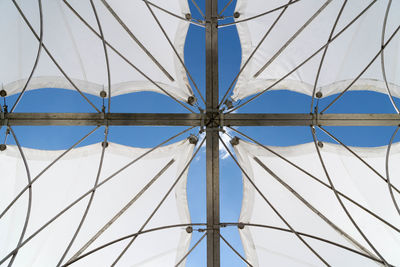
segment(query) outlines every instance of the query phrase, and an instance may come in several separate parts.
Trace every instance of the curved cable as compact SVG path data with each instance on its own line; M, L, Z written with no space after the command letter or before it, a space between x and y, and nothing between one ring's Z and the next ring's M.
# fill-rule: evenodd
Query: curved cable
M384 50L387 46L400 30L400 24L389 38L381 47L377 53L366 66L346 88L333 100L321 111L321 114L325 112L327 110L338 100L351 88L354 84L368 69L374 62L378 57L380 55L381 55Z
M18 250L25 245L44 229L57 219L67 211L78 203L87 196L93 191L102 186L113 178L120 173L144 157L160 147L165 144L186 132L194 128L194 126L184 130L177 134L171 137L149 150L145 152L127 164L123 167L106 178L95 187L92 188L72 202L61 211L48 221L32 234L27 238L18 246L9 253L2 259L0 261L0 265L6 261L9 257L13 255L14 252Z
M59 267L62 263L64 259L69 251L81 229L86 218L92 203L96 190L95 188L91 193L90 197L85 210L77 228L73 236L64 252L59 261L57 265L57 267ZM105 150L107 146L107 140L109 131L109 127L107 126L106 125L104 139L102 145L102 149L97 174L95 179L94 188L98 185L98 183L102 169L105 151Z
M111 103L111 77L109 59L107 49L101 23L98 16L95 5L94 6L93 0L90 0L90 3L92 7L93 12L95 16L101 38L102 43L103 47L106 64L107 73L108 91L108 113L110 113ZM106 130L107 134L106 135L108 134L108 126Z
M71 79L61 67L52 55L43 42L42 41L42 46L46 53L52 61L57 68L70 83L79 94L93 107L96 111L100 113L100 110L89 100L75 84ZM37 40L41 40L40 39L38 35L25 15L16 1L17 0L12 0L19 13L30 30Z
M10 111L11 114L13 112L20 101L25 92L30 81L31 80L36 69L38 64L42 49L43 37L43 31L44 33L43 26L43 20L42 1L38 0L39 10L40 27L39 34L39 46L37 52L36 58L32 69L30 74L23 88L16 101L12 107Z
M101 126L98 126L92 130L82 138L65 151L46 167L26 186L21 190L18 194L9 204L2 212L0 215L0 220L14 204L22 195L25 191L31 187L33 183L51 167L64 156L83 141L100 127Z
M310 113L313 113L314 107L315 92L316 90L321 71L329 45L327 45L324 50L321 58L319 66L317 72L314 84L312 93L311 106ZM328 44L331 39L338 23L340 18L347 3L347 0L345 0L343 3L343 4L340 9L335 21L330 33L328 40Z
M271 149L266 146L265 146L254 139L239 131L231 127L228 127L231 129L246 138L262 148L276 156L292 166L305 174L317 182L329 189L335 191L341 196L361 209L380 221L397 232L400 233L400 229L395 226L382 218L378 215L368 209L351 198L342 192L332 188L330 185L322 181L313 175L286 158Z
M167 192L153 211L139 230L140 233L146 226L150 221L167 198L174 188L186 171L197 154L201 148L206 139L207 138L203 138L203 139L198 147L192 156L178 176ZM127 251L133 243L136 240L137 236L134 236L129 242L118 256L114 262L112 263L111 267L114 267L122 257Z
M218 106L219 107L224 101L227 96L231 91L233 88L234 84L235 84L246 67L251 59L252 59L254 55L272 30L281 18L286 11L288 7L288 5L282 9L280 13L271 25L267 31L257 45L246 61L241 68L231 83L228 89L221 100ZM292 2L294 0L289 0L288 4Z
M144 0L145 3L152 16L156 22L162 32L164 36L167 40L170 46L174 52L179 61L184 69L187 75L192 82L203 103L205 104L205 100L198 87L191 75L185 64L183 60L179 54L175 47L168 36L157 17L148 3L148 1Z
M390 266L387 262L375 247L369 240L367 237L355 221L345 206L342 200L336 191L333 191L335 195L335 196L343 210L354 226L363 238L380 259L383 261L385 266ZM324 162L319 148L317 143L317 139L314 126L310 126L310 128L312 135L314 143L318 156L320 162L327 178L332 188L336 188L335 187L331 179Z
M157 83L148 76L141 70L129 60L110 44L105 40L106 45L122 59L129 65L134 69L147 80L159 89L166 95L170 97L176 102L184 108L192 113L196 113L188 107L183 103L176 98L163 88ZM90 25L66 0L63 0L63 2L73 13L83 24L99 38L101 38L101 36L97 31L93 29Z
M142 189L142 190L135 195L117 214L115 214L113 218L108 221L101 229L74 254L67 262L68 263L78 257L102 234L121 216L138 200L163 173L176 161L173 159L167 163Z
M217 27L220 28L229 26L237 24L243 22L255 19L256 18L258 18L274 12L287 7L291 5L300 1L302 0L293 0L292 2L278 7L267 11L257 15L241 20L238 20L234 22L230 23L222 24Z
M370 8L378 1L374 0L366 7L341 30L336 34L332 37L332 39L322 46L306 59L285 75L279 79L262 91L256 94L250 98L227 112L228 113L230 113L249 103L263 94L269 90L296 71L297 70L309 61L320 52L327 46L332 42L338 38L342 34Z
M317 252L302 238L286 220L272 204L265 196L257 186L252 180L245 170L243 169L237 160L227 146L224 141L220 136L218 136L221 143L222 143L226 150L247 179L258 193L268 205L280 219L290 230L314 255L320 259L322 263L326 266L330 266L321 255Z
M389 98L394 108L399 115L400 113L400 111L395 102L391 93L388 81L387 80L385 65L384 56L384 51L382 51L381 56L381 68L383 77L388 95L389 95ZM386 10L383 24L382 28L381 45L382 47L384 44L385 36L387 21L390 9L392 2L392 0L389 0L388 3Z
M400 126L398 126L393 134L391 138L388 146L387 149L385 164L386 171L387 183L391 198L396 209L399 215L400 215L400 209L398 204L394 196L391 181L390 183L389 168L389 164L390 150L395 137L396 136L398 131L400 128Z
M27 227L29 222L31 212L32 200L32 188L33 187L29 186L29 191L28 204L27 211L23 228L18 242L17 247L21 244L26 232ZM24 164L27 176L28 184L32 183L31 182L31 177L29 167L27 161L20 144L12 128L9 125L8 129L10 129L12 135L16 143L22 159ZM13 252L13 253L12 257L7 267L11 267L18 253L19 249L18 249Z
M385 182L388 183L387 179L381 174L376 170L369 164L356 153L347 146L342 142L325 129L321 126L318 126L319 130L320 129L330 137L345 148L347 150L357 158L363 163L377 175ZM398 188L391 184L390 186L398 193L400 194L400 190Z
M65 267L70 265L90 255L107 247L114 244L125 240L129 238L130 238L144 234L149 233L156 231L168 229L173 228L189 226L206 226L206 224L204 223L190 223L186 224L180 224L170 225L153 228L147 230L139 231L133 234L128 235L114 240L100 246L86 253L63 265L60 267Z
M346 250L362 256L366 258L370 259L376 262L383 263L381 260L364 253L361 252L351 248L329 240L313 235L301 232L297 232L299 235L313 239L332 245ZM228 225L232 225L236 226L240 224L245 225L243 226L257 227L266 228L268 229L291 233L292 232L288 229L270 225L259 224L249 223L233 223L229 222L227 223L223 223L221 224ZM393 267L395 266L389 265Z

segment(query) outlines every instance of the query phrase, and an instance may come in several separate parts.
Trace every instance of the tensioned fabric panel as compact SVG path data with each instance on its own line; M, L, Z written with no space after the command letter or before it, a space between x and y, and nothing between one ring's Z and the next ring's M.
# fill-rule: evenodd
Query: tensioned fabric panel
M376 258L377 256L351 222L336 198L334 191L329 188L330 184L319 160L314 143L310 143L287 147L268 147L317 178L319 182L265 149L241 140L235 148L240 164L264 195L287 221L295 231L329 240ZM387 183L341 145L325 143L320 149L327 171L336 190L342 194L341 199L358 226L376 249L390 265L400 266L400 233L398 227L400 219L390 195ZM244 175L243 199L240 222L278 227L283 229L274 229L257 226L246 226L240 232L246 256L250 263L256 266L323 266L322 262L290 231L288 226L277 216ZM332 266L376 266L377 262L358 254L308 236L303 236L304 240ZM368 148L350 147L358 155L385 177L385 158L387 147L374 147ZM400 185L399 175L400 143L391 146L389 171L392 184L398 189ZM396 227L398 230L392 228L345 198L343 194ZM395 200L400 204L400 194L393 188Z
M107 45L107 49L110 64L112 96L139 91L149 91L162 92L157 86L148 80L129 64L135 65L151 79L170 94L185 102L192 93L185 71L143 0L124 1L120 0L111 0L105 1L95 0L94 3L106 41L126 58L125 60ZM89 1L42 0L43 18L43 43L55 60L79 89L84 92L97 95L103 90L108 90L107 71L102 39L91 31L67 5L67 2L99 35L100 33L93 9ZM15 94L22 90L32 70L36 58L39 42L22 18L12 1L0 1L0 35L4 37L0 45L0 82L8 94ZM42 50L37 68L27 89L47 88L57 88L74 89L73 85L66 79L50 58L46 50ZM189 21L181 20L152 6L152 9L182 58ZM16 1L39 37L40 34L40 17L38 1ZM190 12L187 1L183 0L165 1L157 0L153 3L181 17ZM103 3L107 3L145 49L141 48L119 23ZM146 49L162 67L160 67L145 53Z
M237 100L262 91L274 85L271 89L287 89L309 95L313 93L314 84L316 84L316 92L321 91L326 96L341 92L356 78L377 54L381 50L382 33L388 1L376 1L360 18L329 44L326 54L321 66L321 71L317 82L316 77L324 51L323 49L309 61L277 84L273 85L326 44L344 1L326 1L302 0L289 5L286 10L281 9L263 16L236 24L242 48L242 66L281 13L284 12L238 79L232 98ZM398 75L400 58L400 35L396 34L384 50L384 67L389 89L394 96L400 97L400 76ZM368 90L387 93L380 56L378 56L372 64L356 83L351 86L350 90ZM282 0L264 1L237 0L236 12L241 14L235 21L244 20L294 1ZM333 37L340 33L357 15L373 1L367 0L347 2L333 32ZM390 1L391 4L387 19L384 36L385 43L400 24L400 19L396 11L400 9L400 1ZM315 15L315 18L302 30L302 26ZM266 68L260 74L256 75L266 63ZM299 31L298 35L291 41L291 37Z
M91 207L79 233L63 262L64 264L80 249L155 177L161 170L166 169L138 199L86 249L85 253L108 242L139 231L139 230L184 169L193 152L194 145L186 140L156 149L97 188ZM99 143L72 150L42 175L32 186L32 208L26 233L23 241L68 205L93 188L98 170L102 148ZM84 213L90 196L89 195L48 226L19 250L13 266L56 266L72 238ZM182 226L139 235L135 241L118 263L122 266L174 266L187 252L191 237ZM0 153L0 167L1 171L0 188L0 207L2 211L26 185L28 180L24 165L17 147L9 145L6 150ZM190 223L186 189L187 170L144 230L169 225ZM0 222L0 255L1 259L16 247L22 231L28 207L28 190L23 195L4 216ZM105 150L104 161L99 178L99 184L124 166L146 152L149 149L128 147L110 142ZM129 238L94 253L74 263L73 266L110 266L132 238ZM63 151L48 151L23 148L33 180L47 165L60 155Z

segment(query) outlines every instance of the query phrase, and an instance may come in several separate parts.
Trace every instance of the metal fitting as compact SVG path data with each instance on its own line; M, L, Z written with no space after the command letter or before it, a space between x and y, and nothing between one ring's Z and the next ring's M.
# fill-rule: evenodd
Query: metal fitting
M323 148L324 144L322 143L324 142L318 141L317 145L321 148Z
M233 146L240 144L239 143L240 138L239 140L239 138L235 136L236 137L234 137L230 140L230 144Z
M316 97L318 98L322 98L323 95L322 92L321 93L320 91L316 93Z
M187 103L192 106L196 104L197 100L197 98L193 96L189 96L187 100Z
M0 96L3 97L7 96L7 92L3 89L1 90L0 91Z
M244 223L240 223L242 222L238 223L238 225L237 225L239 229L244 229L245 226Z
M186 228L186 232L190 234L191 233L193 232L193 227L191 226L187 226Z
M191 20L192 17L190 13L186 13L188 14L185 14L185 18L188 20Z
M234 12L233 17L235 18L239 18L240 17L240 13L238 12Z
M109 144L108 142L103 142L101 143L102 147L107 148Z
M195 135L191 134L188 139L190 144L192 144L196 145L198 141L198 139Z
M104 98L107 97L107 92L103 90L100 92L100 97Z
M0 144L0 151L2 151L6 150L7 147L6 144Z

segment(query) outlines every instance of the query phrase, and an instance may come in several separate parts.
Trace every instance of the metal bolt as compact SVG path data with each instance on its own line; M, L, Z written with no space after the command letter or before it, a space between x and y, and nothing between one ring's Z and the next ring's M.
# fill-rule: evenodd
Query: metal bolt
M0 144L0 151L2 151L6 150L7 146L4 144Z
M107 148L109 144L107 143L109 142L103 142L101 143L102 147L103 147Z
M324 146L323 142L319 141L317 142L319 143L317 143L320 148L322 148Z
M3 89L0 91L0 96L3 97L7 96L7 92Z
M189 104L193 106L197 101L196 97L192 96L189 96L187 101L188 103Z
M239 144L239 140L241 140L239 138L235 136L236 137L233 137L230 141L231 145L234 146Z
M323 95L322 92L321 93L320 91L316 93L316 97L318 98L322 98Z
M189 143L192 144L196 145L198 141L198 138L194 135L190 135L188 139L189 139Z
M100 92L100 97L104 98L107 97L107 92L103 90Z
M244 229L245 226L244 223L238 223L238 228L240 229Z
M188 233L192 233L193 231L193 227L192 226L188 226L186 229L187 234Z
M233 15L234 18L239 18L240 17L240 13L239 12L235 12Z
M190 13L187 13L185 16L185 17L187 20L191 20L192 17Z

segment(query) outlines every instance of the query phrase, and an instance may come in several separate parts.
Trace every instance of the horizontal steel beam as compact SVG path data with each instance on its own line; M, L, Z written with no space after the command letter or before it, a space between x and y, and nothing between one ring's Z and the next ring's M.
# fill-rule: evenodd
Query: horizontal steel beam
M318 114L318 116L311 114L287 113L289 114L228 114L224 115L223 122L223 126L307 126L311 125L332 126L396 126L400 124L400 115L396 114Z
M51 125L66 126L70 126L74 125L78 126L89 125L109 125L120 126L124 125L151 126L197 126L201 125L201 115L199 114L186 113L182 114L174 114L162 113L158 114L148 113L112 113L108 114L96 113L10 113L8 114L4 114L4 118L0 119L2 125L20 126L24 125L41 126Z
M0 125L21 126L26 126L30 125L35 126L61 125L65 126L74 125L78 126L89 125L109 125L120 126L124 125L151 126L198 126L207 125L207 117L200 114L183 113L112 113L108 114L94 113L10 113L6 114L0 113ZM318 115L293 113L291 114L226 114L219 117L219 121L214 123L225 126L307 126L311 125L332 126L395 126L400 125L400 115L396 114L326 114Z

